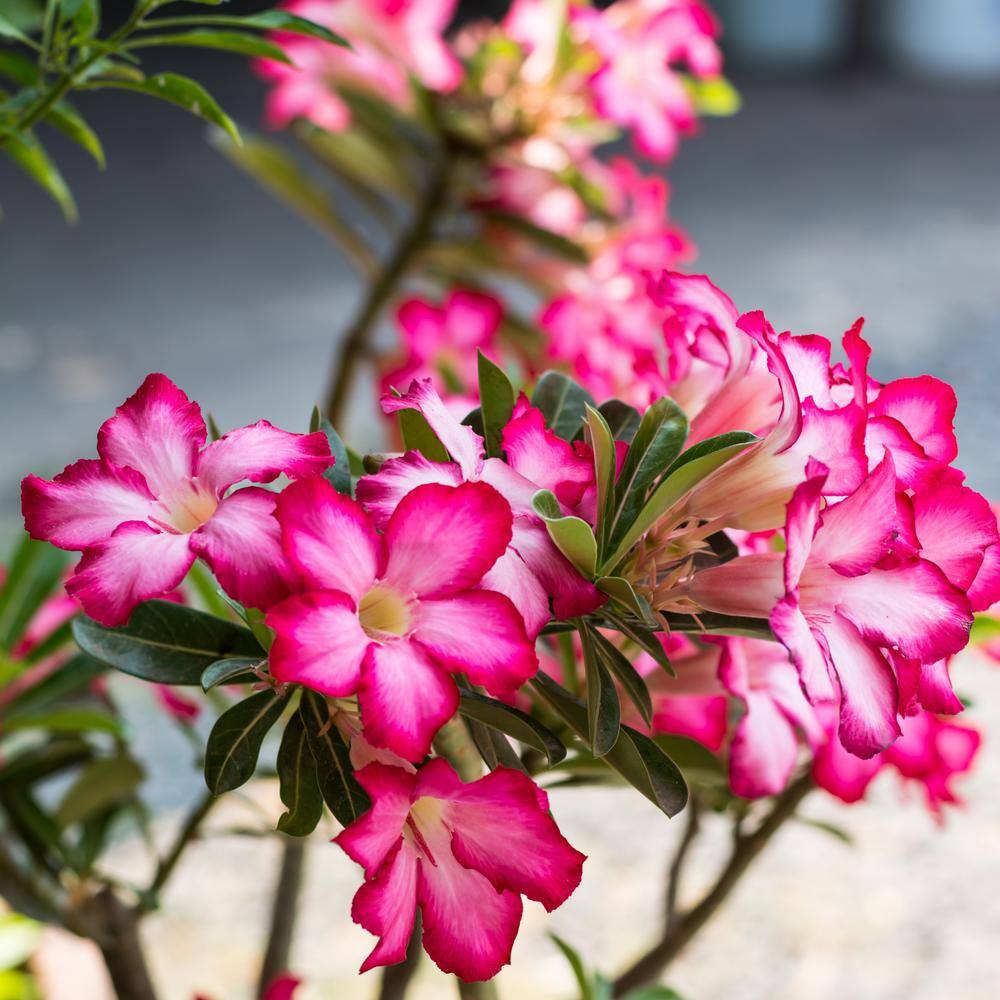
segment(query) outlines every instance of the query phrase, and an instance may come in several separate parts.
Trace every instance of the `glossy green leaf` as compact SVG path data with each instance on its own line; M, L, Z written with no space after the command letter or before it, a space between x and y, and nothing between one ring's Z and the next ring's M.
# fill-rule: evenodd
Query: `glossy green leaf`
M278 820L277 829L290 836L302 837L311 834L322 817L323 801L318 782L317 768L300 714L296 713L290 718L283 734L277 757L276 767L280 785L280 796L287 810Z
M616 441L632 442L641 421L640 414L635 408L617 399L612 399L601 404L598 408L608 425Z
M616 454L613 435L602 414L588 404L585 411L584 434L586 442L591 449L593 460L596 489L596 512L597 538L605 537L603 529L611 513L615 487ZM596 568L596 560L591 570L591 575Z
M268 59L293 66L292 61L282 48L269 40L253 35L236 32L204 30L193 30L179 33L168 33L134 39L125 46L126 50L160 46L206 48L232 52L249 57Z
M212 729L206 745L204 772L207 786L213 794L220 795L243 785L253 776L264 739L285 708L287 698L273 690L264 690L253 695L226 710L218 719Z
M141 81L121 79L101 79L92 81L88 86L93 87L121 89L149 95L179 106L225 131L237 143L242 142L238 130L231 118L223 111L211 95L197 81L172 73L160 73Z
M595 633L586 623L579 628L586 677L588 738L591 750L596 757L604 757L612 750L619 737L621 722L621 709L618 694L602 658L597 653L594 639Z
M506 767L527 773L525 766L504 734L497 730L470 718L465 718L465 724L471 739L487 768L492 771L500 767Z
M617 603L628 610L638 618L654 625L650 606L635 590L629 581L622 577L606 576L598 578L595 582L597 587L612 598Z
M481 407L483 434L487 457L500 457L502 453L501 443L502 431L511 418L515 402L515 393L512 384L504 371L479 351L478 356L478 382Z
M668 816L675 816L687 803L687 788L682 775L675 764L653 740L626 725L622 725L615 745L602 759ZM588 721L586 707L542 671L530 682L550 706L582 739L588 740Z
M122 722L101 708L64 706L53 708L47 711L23 712L12 715L6 712L3 724L4 732L9 733L27 729L40 729L53 734L71 734L87 732L100 732L119 736L123 735Z
M671 631L695 634L721 635L763 639L774 641L774 636L767 619L747 618L710 612L700 612L697 617L670 613L663 615Z
M99 139L96 134L78 112L67 101L61 101L56 104L46 116L44 120L56 128L73 141L86 150L103 170L105 164L105 158L103 148Z
M22 535L8 563L8 571L0 589L0 651L9 652L16 646L28 624L45 600L61 588L61 579L69 561L68 554L46 543Z
M194 25L281 31L315 38L337 45L350 48L350 44L346 39L320 24L282 10L269 10L243 16L210 14L202 15L164 18L145 22L145 29ZM226 0L216 0L216 5Z
M462 690L459 712L465 718L474 720L499 731L533 748L546 756L550 765L556 764L566 756L566 749L554 733L531 716L518 709L473 691Z
M126 755L96 760L87 765L77 779L64 794L55 815L55 822L62 828L81 822L117 803L134 795L144 778L143 768L134 760Z
M310 690L303 690L299 712L317 768L317 777L322 796L332 813L342 825L347 826L370 808L370 800L354 776L348 747L331 720L328 704L322 696Z
M592 629L590 633L596 655L605 668L615 677L638 710L647 726L651 725L653 712L651 696L645 682L626 655L596 629Z
M254 635L242 626L172 602L150 601L137 606L126 626L107 628L81 615L73 622L73 635L81 649L97 659L133 676L158 683L182 685L200 685L202 674L209 665L220 659L232 656L263 659L264 653Z
M342 439L328 419L321 412L319 407L315 407L312 413L310 423L310 432L322 430L326 437L335 462L322 474L339 493L349 496L353 495L353 490L350 463L346 447Z
M418 451L427 459L437 462L445 462L450 461L451 457L444 446L431 428L423 414L413 409L398 410L397 416L401 435L406 449Z
M547 426L560 438L571 441L581 429L587 404L596 405L589 393L577 383L560 372L549 371L544 373L538 380L531 397L531 404L543 413Z
M657 633L642 622L633 620L623 616L616 615L604 609L602 614L612 626L652 657L656 663L660 666L671 676L676 676L675 672L663 647L657 637Z
M201 686L206 692L218 685L225 684L250 683L259 679L253 668L261 666L264 661L262 657L230 657L217 660L206 667L201 676Z
M76 222L78 217L75 201L61 173L37 139L33 136L8 132L0 149L57 202L68 222Z
M544 521L550 536L555 544L571 563L588 579L593 576L597 560L597 543L592 529L588 523L579 517L563 515L558 501L554 494L547 490L539 490L532 498L533 509Z

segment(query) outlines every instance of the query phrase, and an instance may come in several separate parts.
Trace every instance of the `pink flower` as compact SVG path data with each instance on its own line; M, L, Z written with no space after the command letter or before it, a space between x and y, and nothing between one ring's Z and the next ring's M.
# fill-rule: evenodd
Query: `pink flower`
M383 380L383 391L389 391L394 385L407 385L415 378L430 378L443 391L473 391L477 384L477 351L481 351L496 362L496 336L503 314L502 304L493 296L465 289L454 289L439 306L417 297L404 300L397 312L397 323L403 335L403 343L406 354L402 366L388 373ZM471 400L466 413L477 404Z
M489 483L507 500L514 515L510 543L483 578L483 585L508 597L520 612L530 638L534 639L552 616L563 619L592 612L607 599L568 562L551 541L545 527L532 508L531 499L539 489L550 489L570 512L592 492L593 472L589 458L546 428L542 414L523 399L519 400L501 439L508 461L483 457L483 440L469 427L460 424L448 410L427 379L413 382L404 397L383 396L383 408L387 413L409 408L420 411L454 460L446 463L433 462L412 451L384 463L376 475L361 478L356 491L379 527L385 525L403 497L419 483L459 484L464 481Z
M844 802L852 803L861 800L875 775L888 768L893 767L905 781L922 785L928 806L934 815L940 816L943 805L961 803L951 786L952 780L970 771L981 744L981 736L976 729L939 719L931 713L923 712L901 721L902 734L892 746L868 760L862 760L847 753L836 739L829 739L814 758L813 777L818 785Z
M276 512L285 549L309 588L269 609L266 621L276 634L270 657L272 675L279 681L301 683L334 698L357 694L366 738L375 746L387 748L407 759L419 760L428 752L433 735L456 711L459 693L449 673L460 672L494 694L514 691L537 671L537 659L516 608L501 593L478 588L511 539L512 517L508 503L486 483L425 484L408 491L378 535L374 521L360 504L337 493L325 479L315 478L292 484L280 495Z
M853 494L821 511L820 500L828 472L818 463L810 462L805 482L796 489L788 507L785 554L749 555L694 574L689 595L705 609L747 616L768 616L774 633L790 652L807 696L814 703L840 699L840 740L851 753L868 758L890 744L898 735L899 687L887 654L930 664L960 650L967 642L972 616L967 598L934 563L893 546L897 535L896 475L889 455Z
M98 436L99 459L80 459L49 482L31 474L22 482L22 508L28 533L65 549L83 551L83 557L66 588L91 617L108 626L123 624L137 603L167 594L181 582L197 555L206 561L227 593L247 606L264 607L287 594L296 580L281 551L278 527L272 516L276 495L257 486L226 492L239 481L270 482L282 473L294 477L318 474L332 463L325 434L290 434L264 421L233 431L206 446L206 429L199 407L165 376L153 373L100 429Z
M414 774L374 763L356 775L372 798L372 809L334 838L344 851L364 868L366 880L353 900L353 920L380 939L360 970L401 962L411 935L417 906L423 913L423 948L441 969L470 982L490 979L508 962L522 913L522 895L542 903L549 912L563 903L579 884L584 856L568 845L549 814L547 796L526 775L503 767L474 782L464 785L447 762L435 758Z
M274 83L267 104L266 118L271 127L283 127L296 118L307 118L321 128L336 132L350 127L350 106L334 91L338 85L369 90L395 106L407 107L412 99L409 77L410 72L427 88L443 92L453 89L461 81L462 68L442 36L453 15L456 0L295 0L284 5L286 10L326 26L348 38L352 47L348 49L309 37L279 33L275 37L294 65L265 60L258 63L261 74Z

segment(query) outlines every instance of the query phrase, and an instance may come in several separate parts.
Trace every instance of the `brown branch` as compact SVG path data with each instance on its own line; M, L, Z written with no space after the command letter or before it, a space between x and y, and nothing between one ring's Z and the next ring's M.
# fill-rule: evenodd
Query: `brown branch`
M86 915L97 925L96 942L100 949L118 1000L156 1000L156 995L139 936L140 910L124 904L110 887L105 887L89 900L85 908Z
M299 896L303 878L305 855L305 841L297 838L284 838L282 860L273 896L268 941L258 980L258 996L263 997L272 981L283 973L289 971L291 946L296 922Z
M697 800L691 795L687 811L687 822L669 869L666 889L664 922L666 930L671 930L677 924L677 902L683 868L688 856L689 851L700 831L700 810Z
M763 850L773 836L792 815L813 786L811 774L807 772L791 784L775 801L769 813L751 834L737 836L730 859L707 895L694 907L674 922L673 926L668 926L660 940L614 982L613 997L621 997L638 987L655 981L715 913L733 890L752 863Z
M421 937L421 916L418 908L416 912L414 926L404 959L397 964L385 967L383 971L377 1000L405 1000L406 993L419 965L422 956Z

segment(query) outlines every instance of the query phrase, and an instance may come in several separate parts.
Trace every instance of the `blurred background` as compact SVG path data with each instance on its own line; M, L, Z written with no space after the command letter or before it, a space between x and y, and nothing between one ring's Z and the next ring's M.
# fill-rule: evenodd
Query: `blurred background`
M1000 498L996 429L1000 401L1000 0L715 0L726 29L728 72L744 96L744 109L733 119L709 120L670 167L673 213L701 250L695 269L709 273L742 309L763 308L777 328L837 338L859 314L866 315L878 379L928 372L952 382L959 396L960 461L973 488ZM166 371L227 428L263 417L302 430L357 294L335 248L231 167L203 138L203 126L169 106L111 93L80 97L79 105L105 142L109 166L105 175L67 142L50 143L77 197L82 222L70 229L44 194L0 162L0 535L9 540L18 525L18 481L27 470L48 474L93 451L95 428L150 370ZM968 803L937 829L917 800L902 802L893 778L881 777L867 802L849 810L817 795L805 812L851 830L853 847L804 825L786 828L728 907L676 966L670 982L687 998L853 1000L996 997L1000 892L1000 670L972 660L962 665L957 687L972 696L971 720L986 729L987 743L965 792ZM675 831L634 794L564 790L553 805L568 838L592 857L582 889L551 919L533 905L500 990L505 997L529 1000L566 994L569 973L540 931L564 932L598 966L611 971L640 950L658 924L662 872ZM242 997L253 980L256 939L262 935L274 843L227 837L198 845L147 932L166 1000ZM357 876L354 866L319 837L313 847L295 966L311 983L308 999L372 997L375 983L353 976L370 942L346 917ZM242 127L258 130L264 88L241 58L176 52L148 61L199 78ZM173 765L190 754L176 735L138 714L137 733L168 811L191 799L201 777ZM64 970L81 961L73 1000L106 997L85 953L63 953ZM691 894L708 881L726 847L718 833L694 860ZM359 408L345 437L377 445L377 425ZM462 19L501 12L506 4L464 2ZM442 996L441 980L425 970L423 998ZM126 5L104 0L108 20Z

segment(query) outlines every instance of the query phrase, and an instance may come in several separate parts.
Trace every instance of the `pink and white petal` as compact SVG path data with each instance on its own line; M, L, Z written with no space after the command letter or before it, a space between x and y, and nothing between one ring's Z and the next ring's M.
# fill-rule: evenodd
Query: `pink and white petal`
M551 616L549 597L544 587L513 547L509 546L489 571L483 576L482 585L484 589L502 594L510 600L522 618L528 638L534 640L549 621Z
M273 426L265 419L254 424L231 431L207 446L198 457L197 472L199 480L219 495L228 487L244 480L267 483L284 474L294 479L320 474L333 463L328 440L322 431L306 434L292 433Z
M929 457L943 463L949 463L955 459L958 449L953 427L957 406L957 400L953 388L928 374L914 378L900 379L884 385L870 410L874 416L888 416L898 420Z
M985 550L983 561L974 581L968 590L967 594L973 611L985 611L1000 600L1000 545L992 545Z
M892 569L873 568L868 574L847 580L833 578L818 582L817 589L827 606L834 606L868 638L880 645L895 648L907 658L930 662L957 653L967 644L973 616L965 595L952 586L937 567L925 560L916 560ZM803 606L808 614L804 596Z
M286 555L282 546L280 525L274 515L277 498L275 493L256 487L249 487L237 491L223 500L209 520L191 535L191 549L208 564L226 593L246 607L265 609L290 594L299 585L299 574Z
M423 362L431 360L443 349L447 346L444 328L444 315L442 309L425 300L415 297L403 301L397 309L396 321L403 334L403 341L409 356Z
M865 448L866 418L864 411L852 403L838 409L823 410L809 399L802 404L802 425L800 434L793 447L796 453L818 459L828 468L828 475L824 485L824 494L828 496L845 496L860 487L868 471L868 460Z
M99 429L97 445L100 457L112 465L132 468L143 475L152 493L158 496L170 494L175 487L195 473L197 455L206 438L206 428L198 404L192 401L165 375L155 373L147 376L135 394L128 398Z
M845 749L859 757L870 758L891 744L900 734L897 718L898 692L895 677L883 655L866 642L860 631L847 619L836 613L824 626L824 633L841 690L839 737Z
M509 961L522 914L521 897L513 892L497 892L488 880L478 872L463 867L446 847L435 855L436 865L420 860L416 895L423 914L423 944L427 953L443 972L453 974L468 982L482 981L494 977Z
M136 606L143 601L164 596L180 584L196 557L189 547L189 536L162 532L142 522L132 521L120 525L108 540L85 551L66 587L67 592L78 601L89 616L105 626L117 626L125 623Z
M438 730L456 713L459 700L458 689L450 676L432 660L418 643L402 640L386 645L371 643L364 659L358 697L365 736L373 745L389 749L410 761L419 761L429 752L432 740Z
M886 766L883 755L876 755L866 760L846 751L836 734L831 734L829 741L815 756L812 771L813 778L818 786L846 803L853 803L862 799L871 781Z
M266 616L266 623L276 634L270 653L270 668L274 678L283 683L299 683L332 697L344 697L356 693L361 677L361 664L370 641L362 629L352 599L343 593L331 591L312 591L292 596L270 608Z
M513 532L511 546L521 558L552 600L553 615L556 619L563 620L592 613L607 601L607 596L581 575L554 545L545 527L537 522L516 516L513 523Z
M828 652L823 643L819 631L811 627L794 596L788 596L777 603L770 615L769 622L775 635L788 651L791 659L798 672L803 692L812 704L834 700L836 696L830 669Z
M483 439L469 427L462 425L450 412L428 378L414 380L405 394L398 397L390 394L382 397L382 408L385 413L393 413L406 409L414 409L422 414L442 444L461 469L464 479L475 479L481 470L483 461Z
M748 617L767 617L783 597L785 592L782 583L783 557L778 552L738 557L727 563L703 569L695 573L688 587L688 595L705 610Z
M537 672L538 662L533 643L526 634L523 620L510 600L501 594L486 590L475 590L435 600L423 600L419 604L412 634L437 662L454 672L463 672L473 684L482 685L492 695L511 694Z
M71 464L50 482L30 474L23 480L21 488L22 508L26 530L33 538L46 540L59 547L72 550L81 550L105 541L120 524L129 521L145 521L158 507L141 474L132 469L112 467L101 461L85 459Z
M966 591L976 579L984 560L985 551L998 542L996 517L988 501L978 493L966 487L952 485L918 493L912 497L914 527L920 543L920 555L939 567L953 585Z
M401 839L412 803L416 779L413 771L374 762L355 773L355 777L371 798L372 808L348 826L333 839L349 857L364 868L366 877L370 879L381 869L395 846Z
M401 501L387 524L383 538L387 555L384 576L386 582L402 591L428 597L448 595L474 587L504 552L511 539L513 517L509 505L499 493L485 483L466 482L454 487L435 484L419 485Z
M541 489L551 490L560 502L569 508L575 507L593 481L594 474L592 462L547 428L541 411L529 405L523 394L515 407L512 417L502 430L502 445L508 463L515 472Z
M730 745L729 758L729 773L731 790L740 797L751 799L777 794L785 788L796 763L798 748L794 731L787 718L767 694L751 691L745 697L746 712L738 724Z
M778 336L778 344L792 374L800 397L804 401L811 398L818 407L829 408L834 405L830 395L831 387L831 342L824 337L816 335L793 336L787 332Z
M507 500L515 514L537 520L537 516L532 505L532 499L540 487L518 473L505 462L496 458L488 458L484 463L480 479L492 486Z
M446 809L447 822L452 831L451 849L459 863L484 875L498 892L513 891L539 902L550 912L562 904L579 885L586 856L574 849L562 835L550 814L544 794L526 775L508 768L499 768L474 783L463 785L452 798Z
M944 715L953 715L961 713L964 709L964 705L954 691L950 677L948 659L942 659L934 662L922 664L917 689L917 697L921 705L926 711Z
M376 474L362 477L357 482L355 495L371 515L376 526L382 530L404 496L418 486L429 483L456 486L464 480L458 464L433 462L417 451L408 451L403 456L386 460Z
M397 838L396 848L373 879L364 883L359 889L352 902L351 914L353 921L380 939L360 968L361 974L375 967L397 964L405 958L415 919L417 896L418 860L414 847L401 838Z
M801 576L809 559L819 523L821 497L826 481L826 468L821 463L810 460L807 464L805 472L806 478L794 491L786 509L786 551L783 563L783 580L786 591L791 594L798 585Z
M891 456L887 455L880 464L850 496L822 511L820 527L816 531L809 557L810 563L831 565L840 574L853 577L864 574L890 551L897 521L896 490L896 476Z
M359 503L337 492L327 480L320 476L294 482L279 495L275 514L281 527L283 546L288 556L308 582L318 588L343 591L357 602L370 587L381 571L383 549L372 520Z

